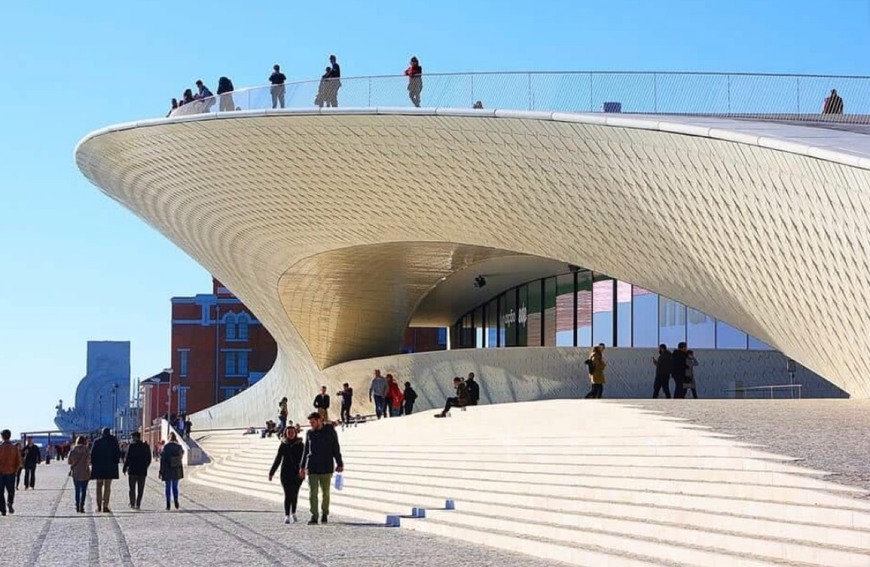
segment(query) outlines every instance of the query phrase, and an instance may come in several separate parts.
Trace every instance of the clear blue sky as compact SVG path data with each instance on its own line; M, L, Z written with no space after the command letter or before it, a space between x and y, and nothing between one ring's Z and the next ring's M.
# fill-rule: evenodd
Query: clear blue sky
M87 183L77 170L71 154L78 140L90 131L114 123L164 115L170 99L202 77L214 89L218 75L230 75L237 88L264 83L272 64L279 62L292 80L318 77L330 52L338 55L344 76L401 73L411 53L418 55L428 72L491 70L706 70L870 75L870 2L863 0L561 0L542 2L440 0L414 3L396 0L311 2L264 1L249 3L214 0L206 3L30 0L5 3L0 21L0 160L2 221L0 225L0 350L0 426L21 430L51 427L57 398L69 403L85 370L86 340L132 340L132 376L147 377L169 365L170 297L209 291L210 276L176 247Z

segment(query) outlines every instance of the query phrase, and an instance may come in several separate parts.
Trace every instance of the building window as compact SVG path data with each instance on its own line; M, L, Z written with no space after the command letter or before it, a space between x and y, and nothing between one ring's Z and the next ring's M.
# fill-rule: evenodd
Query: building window
M187 399L188 387L179 387L178 393L179 413L187 413Z
M654 293L634 285L632 289L633 348L658 346L658 332L659 328L658 317L658 296Z
M238 316L238 323L237 336L239 340L248 340L249 336L249 331L250 317L247 313L243 313Z
M593 278L591 306L592 336L591 345L603 344L608 347L613 346L614 326L615 281L599 273L595 273ZM580 299L580 293L578 289L578 303Z
M446 347L447 341L447 327L438 328L437 343L439 346Z
M236 315L232 313L227 313L223 318L223 322L225 326L225 336L226 340L236 340Z
M237 368L238 374L243 375L248 375L248 364L249 352L238 352L237 363Z
M188 366L189 350L185 349L179 349L178 353L179 355L179 376L183 378L188 376Z
M236 375L236 352L225 352L225 374L229 376Z

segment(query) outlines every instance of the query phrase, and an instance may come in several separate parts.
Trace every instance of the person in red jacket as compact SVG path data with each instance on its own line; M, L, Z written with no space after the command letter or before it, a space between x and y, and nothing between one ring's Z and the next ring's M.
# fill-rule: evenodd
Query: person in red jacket
M415 107L420 107L421 100L420 97L423 86L422 81L422 75L423 71L416 56L412 56L408 67L403 74L409 78L408 86L409 98Z
M392 374L387 374L387 385L388 389L387 394L387 398L389 401L389 409L390 417L396 417L401 416L404 399L404 395L397 382Z
M11 437L11 431L5 428L0 434L2 438L2 443L0 443L0 515L7 516L7 509L10 514L14 514L14 503L16 480L16 476L22 464L20 449L10 441Z

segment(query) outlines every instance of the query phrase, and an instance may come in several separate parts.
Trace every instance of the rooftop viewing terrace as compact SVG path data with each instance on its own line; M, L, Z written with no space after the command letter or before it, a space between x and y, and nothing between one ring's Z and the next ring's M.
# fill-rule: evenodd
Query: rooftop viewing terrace
M817 122L839 124L870 124L870 77L733 73L573 71L569 72L491 72L426 74L414 77L394 75L307 80L233 90L213 96L193 97L170 112L170 116L280 108L313 109L335 106L361 108L425 106L432 108L504 109L577 113L616 113L711 116L763 120Z

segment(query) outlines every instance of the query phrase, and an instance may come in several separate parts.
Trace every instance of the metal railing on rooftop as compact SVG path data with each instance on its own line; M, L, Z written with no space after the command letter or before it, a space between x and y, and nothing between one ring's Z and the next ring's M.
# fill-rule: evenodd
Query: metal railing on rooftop
M804 121L808 120L870 124L870 77L843 76L676 72L502 72L429 74L422 77L421 106L431 108L473 108L479 103L484 109L506 109L557 112L616 112L640 114L705 115L729 117ZM335 98L341 108L412 107L410 80L405 75L340 78L340 83L317 80L290 82L278 88L271 85L243 89L188 103L172 112L172 116L275 108L310 109L328 105L328 100L339 84ZM823 113L824 105L833 88L842 100L840 113Z

